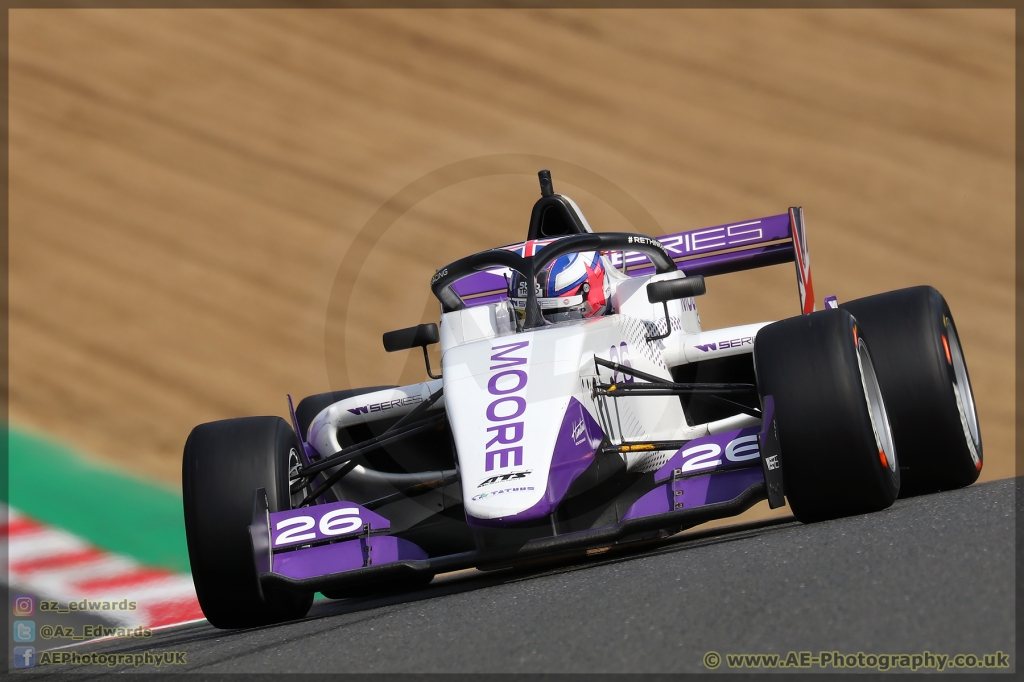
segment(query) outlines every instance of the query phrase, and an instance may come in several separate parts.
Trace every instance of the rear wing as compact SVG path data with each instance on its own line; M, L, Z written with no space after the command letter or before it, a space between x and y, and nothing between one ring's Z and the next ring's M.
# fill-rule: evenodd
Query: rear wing
M801 313L806 314L815 311L815 305L802 207L793 207L787 213L744 222L669 234L657 238L680 269L688 275L713 276L790 262L795 262ZM453 288L469 307L493 303L507 297L506 273L499 270L478 273L457 282ZM626 251L606 254L621 272L631 276L654 274L654 267L648 257L640 253ZM524 256L530 256L552 240L535 240L503 247Z

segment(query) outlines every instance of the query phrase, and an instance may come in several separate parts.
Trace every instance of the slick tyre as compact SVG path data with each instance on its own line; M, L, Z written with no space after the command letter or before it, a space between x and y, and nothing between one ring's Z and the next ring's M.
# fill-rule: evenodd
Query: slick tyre
M942 295L932 287L920 286L880 294L855 300L839 306L854 315L871 344L871 354L890 418L901 467L901 497L965 487L978 479L983 463L982 439L967 367L952 315Z
M828 310L776 322L761 329L755 338L754 357L759 394L773 396L780 447L784 490L794 515L804 523L881 510L893 504L900 489L900 471L886 410L869 351L870 338L860 332L855 318L844 310Z
M182 469L184 517L190 562L197 595L204 615L217 628L246 628L301 618L308 612L314 595L265 590L261 599L248 528L251 522L254 490L265 488L270 511L290 509L288 482L289 461L299 446L298 439L289 425L279 417L249 417L202 424L194 428L185 444Z

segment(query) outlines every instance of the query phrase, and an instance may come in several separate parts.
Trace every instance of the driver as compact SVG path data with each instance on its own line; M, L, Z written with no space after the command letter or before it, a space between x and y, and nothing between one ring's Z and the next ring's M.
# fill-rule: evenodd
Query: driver
M539 306L545 319L551 323L569 320L597 317L608 313L610 308L608 301L611 294L609 271L615 269L597 252L582 252L563 255L550 263L537 274L536 293ZM526 278L515 271L510 287L510 299L521 323L525 318L527 287Z

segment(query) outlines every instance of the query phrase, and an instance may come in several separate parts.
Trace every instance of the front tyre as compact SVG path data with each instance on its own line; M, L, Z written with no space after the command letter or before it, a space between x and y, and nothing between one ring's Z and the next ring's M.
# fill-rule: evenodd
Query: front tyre
M855 316L870 341L879 383L888 405L897 447L900 453L902 474L901 497L965 487L978 479L983 463L982 442L970 379L953 318L942 295L932 287L919 286L857 299L840 306Z
M312 603L313 594L299 594L264 589L261 600L248 528L251 522L254 489L265 488L270 512L291 509L288 485L289 461L299 447L298 439L289 425L280 417L249 417L202 424L193 429L185 445L182 472L184 516L190 562L197 595L204 615L217 628L246 628L305 617Z
M755 340L754 356L759 395L773 395L786 497L795 516L803 523L881 510L890 506L900 490L900 470L887 411L870 352L870 338L860 333L855 318L844 310L827 310L777 322L760 329Z

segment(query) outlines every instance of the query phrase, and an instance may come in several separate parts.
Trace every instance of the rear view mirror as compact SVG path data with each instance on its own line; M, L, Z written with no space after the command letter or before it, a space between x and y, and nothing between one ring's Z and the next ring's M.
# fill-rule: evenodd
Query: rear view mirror
M704 276L696 275L679 279L650 283L646 286L649 303L664 303L668 301L704 295L706 291Z
M428 323L389 332L383 334L383 342L386 352L393 352L431 345L439 342L438 326L434 323Z
M442 378L432 374L426 346L439 343L439 332L436 323L428 323L389 332L383 334L383 344L386 351L391 352L406 350L417 347L422 347L427 373L433 380Z
M646 288L649 302L653 304L663 303L665 322L665 331L661 333L647 336L647 341L650 342L666 338L672 331L667 305L667 301L703 295L707 292L703 276L696 275L678 279L648 283Z

